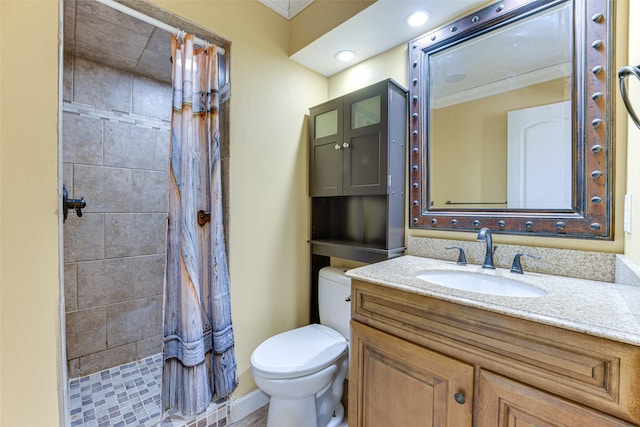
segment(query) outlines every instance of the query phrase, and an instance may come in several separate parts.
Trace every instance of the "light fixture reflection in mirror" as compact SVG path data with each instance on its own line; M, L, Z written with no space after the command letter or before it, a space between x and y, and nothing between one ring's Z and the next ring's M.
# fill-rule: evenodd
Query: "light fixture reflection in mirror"
M610 220L611 204L613 144L610 140L610 41L609 1L603 0L504 0L410 42L410 105L412 112L410 126L411 227L448 230L476 230L482 227L512 233L611 239L612 235ZM574 40L574 34L585 35Z

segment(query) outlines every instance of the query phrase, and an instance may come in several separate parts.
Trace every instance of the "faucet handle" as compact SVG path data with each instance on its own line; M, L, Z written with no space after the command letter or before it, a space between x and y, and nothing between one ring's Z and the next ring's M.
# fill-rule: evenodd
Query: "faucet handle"
M520 258L523 256L529 257L535 259L540 259L540 257L527 254L523 253L517 253L514 257L514 258L510 271L511 273L524 274L521 263Z
M445 247L446 250L457 249L459 250L459 255L457 260L457 264L462 265L466 265L467 261L465 253L463 248L459 246L454 246L450 247Z

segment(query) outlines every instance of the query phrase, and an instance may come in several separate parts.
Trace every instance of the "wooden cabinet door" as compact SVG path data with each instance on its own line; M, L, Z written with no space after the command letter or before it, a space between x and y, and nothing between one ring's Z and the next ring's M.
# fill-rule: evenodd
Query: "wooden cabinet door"
M391 426L414 427L446 426L453 427L466 427L472 425L473 390L474 370L472 366L356 322L352 321L350 370L349 383L349 427L387 427Z
M558 426L569 427L597 427L630 426L634 425L560 398L490 372L481 369L479 377L477 396L477 427L554 427Z
M342 195L343 179L343 140L342 99L337 99L318 106L310 111L310 173L310 195L314 197Z

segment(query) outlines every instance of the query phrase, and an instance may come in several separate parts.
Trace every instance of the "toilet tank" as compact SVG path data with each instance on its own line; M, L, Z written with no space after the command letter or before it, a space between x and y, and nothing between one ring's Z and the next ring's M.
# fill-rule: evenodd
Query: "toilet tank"
M344 274L347 269L340 267L324 267L319 271L318 290L318 298L320 321L321 324L328 326L342 334L346 339L350 339L350 328L349 324L351 313L350 304L351 286L351 279Z

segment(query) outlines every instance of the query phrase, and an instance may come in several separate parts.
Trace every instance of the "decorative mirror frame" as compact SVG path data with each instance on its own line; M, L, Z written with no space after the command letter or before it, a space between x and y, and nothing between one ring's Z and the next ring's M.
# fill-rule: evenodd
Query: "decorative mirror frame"
M409 138L410 228L467 231L488 227L497 232L592 239L613 239L613 170L614 148L612 137L613 85L612 71L613 21L613 6L611 0L503 0L431 32L409 43L409 103L410 111ZM573 7L572 121L573 129L573 208L565 210L445 209L430 209L429 168L429 83L427 75L429 54L503 26L565 1L571 2Z

